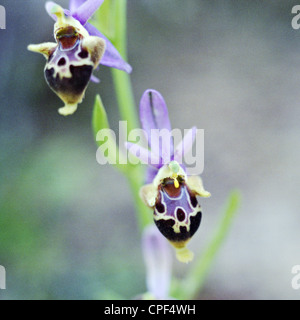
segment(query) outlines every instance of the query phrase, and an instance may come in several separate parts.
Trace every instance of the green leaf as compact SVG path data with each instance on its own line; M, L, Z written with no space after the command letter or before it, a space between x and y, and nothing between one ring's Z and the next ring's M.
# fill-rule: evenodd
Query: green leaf
M103 105L100 95L96 95L93 112L92 123L93 130L95 139L98 146L101 147L105 142L108 146L110 151L105 155L109 162L117 167L122 173L126 174L128 170L128 165L123 165L119 164L121 159L121 163L126 163L125 156L121 152L118 147L116 143L116 137L110 129L109 123L107 118L107 114ZM105 130L105 135L107 138L106 142L100 141L96 138L101 130Z
M92 123L95 137L99 130L104 129L109 129L110 127L108 121L106 112L101 99L100 95L96 95L94 106L93 113Z

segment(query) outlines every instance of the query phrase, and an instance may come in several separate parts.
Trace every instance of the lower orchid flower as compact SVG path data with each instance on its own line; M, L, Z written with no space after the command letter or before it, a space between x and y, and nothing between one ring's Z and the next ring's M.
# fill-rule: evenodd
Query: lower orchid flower
M54 25L54 34L56 42L50 42L28 46L29 50L43 54L47 61L44 71L46 80L51 89L55 92L64 103L65 107L58 109L59 113L66 116L74 113L77 109L77 105L82 102L89 81L100 82L97 78L92 75L93 71L98 67L99 63L111 67L117 68L130 73L132 68L123 60L118 52L106 37L103 36L97 29L87 22L88 20L102 4L104 0L70 0L70 10L64 9L56 3L50 1L46 3L46 9L50 16L56 21Z
M151 150L146 149L138 145L127 142L126 147L130 151L138 149L138 157L145 163L151 164L148 171L147 184L141 188L140 195L145 204L149 207L153 209L154 222L159 230L169 241L175 247L177 259L182 262L190 262L193 258L193 254L186 246L189 241L200 226L202 214L200 206L196 196L209 197L211 194L204 189L200 176L188 176L185 167L182 162L182 153L186 152L192 147L195 137L196 128L192 128L175 148L171 139L169 146L159 145L159 139L153 139L154 135L150 131L165 130L166 133L171 131L170 122L167 107L163 98L160 93L154 90L147 90L142 96L140 104L140 119L144 130L147 134L149 146ZM136 151L133 155L137 156Z

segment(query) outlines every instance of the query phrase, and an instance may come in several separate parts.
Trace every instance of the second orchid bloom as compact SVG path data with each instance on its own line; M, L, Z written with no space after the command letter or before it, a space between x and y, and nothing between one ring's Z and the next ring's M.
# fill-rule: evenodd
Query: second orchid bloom
M199 227L202 215L201 209L196 196L205 197L209 197L211 194L204 189L200 176L188 176L184 164L180 161L183 157L182 153L187 151L194 143L196 127L189 131L180 144L175 147L170 139L170 146L156 145L159 140L148 138L148 144L151 150L147 150L140 146L134 145L134 147L139 149L139 156L142 161L150 164L147 176L147 184L141 188L140 195L145 204L153 209L154 222L159 230L169 241L175 247L177 259L182 262L190 262L193 258L193 254L186 246ZM154 90L147 90L142 96L140 104L140 115L142 126L148 137L151 137L151 130L168 130L164 132L171 132L171 127L166 104L160 93ZM126 145L130 153L133 144L128 142ZM156 160L151 162L149 159ZM137 155L136 151L133 155Z

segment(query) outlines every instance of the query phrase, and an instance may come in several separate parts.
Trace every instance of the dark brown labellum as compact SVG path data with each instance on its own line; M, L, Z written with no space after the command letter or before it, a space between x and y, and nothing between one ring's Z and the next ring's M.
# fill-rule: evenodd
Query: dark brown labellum
M81 43L78 37L71 34L66 36L66 31L64 31L64 35L59 37L59 44L54 52L50 56L48 60L44 71L46 80L51 89L67 104L76 104L82 100L84 93L92 75L94 64L90 59L88 51L82 48Z
M164 220L163 219L157 220L153 219L156 225L160 231L169 241L174 242L185 242L189 240L195 233L198 229L200 225L202 216L202 212L200 211L194 216L190 217L190 229L188 232L186 227L182 226L180 228L178 233L174 231L173 227L175 223L176 222L172 219Z
M176 246L180 247L181 243L186 243L195 233L201 224L202 213L195 194L190 191L184 180L179 181L179 187L175 187L174 179L166 177L159 187L159 191L154 210L154 220L157 227L164 236Z
M61 79L58 73L54 77L54 68L49 69L45 69L45 77L47 82L53 91L55 91L58 95L62 95L66 101L71 104L77 102L80 98L86 87L90 79L93 69L93 67L89 65L78 66L74 66L70 65L69 69L72 76L69 78L64 77ZM61 60L65 58L61 58Z

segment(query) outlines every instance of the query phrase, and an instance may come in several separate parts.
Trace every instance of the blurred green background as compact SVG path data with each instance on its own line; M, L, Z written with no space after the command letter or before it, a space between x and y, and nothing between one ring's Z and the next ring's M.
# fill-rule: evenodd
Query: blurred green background
M299 97L300 31L291 28L291 10L297 1L268 1L128 0L128 60L133 67L132 79L136 103L147 88L160 90L168 105L173 128L187 129L194 125L205 130L205 168L203 176L205 186L212 194L212 198L202 200L203 218L201 227L191 242L191 248L200 256L216 225L223 205L231 189L239 187L243 196L243 204L231 231L211 270L199 299L300 299L300 292L291 288L291 266L300 263L299 167L300 159ZM101 84L90 84L84 101L74 115L64 118L56 112L63 104L48 87L43 77L44 57L26 50L27 44L53 41L53 22L44 9L44 0L2 0L0 4L6 7L7 19L6 30L0 30L0 183L0 264L7 269L7 290L0 290L0 299L88 299L131 298L145 291L145 272L133 204L126 180L112 167L99 165L96 161L96 149L91 128L92 108L95 94L100 93L107 111L112 128L118 132L118 112L109 68L102 66L97 74L101 79ZM174 257L174 276L183 277L190 265L181 265ZM69 2L60 0L59 4L67 8Z

